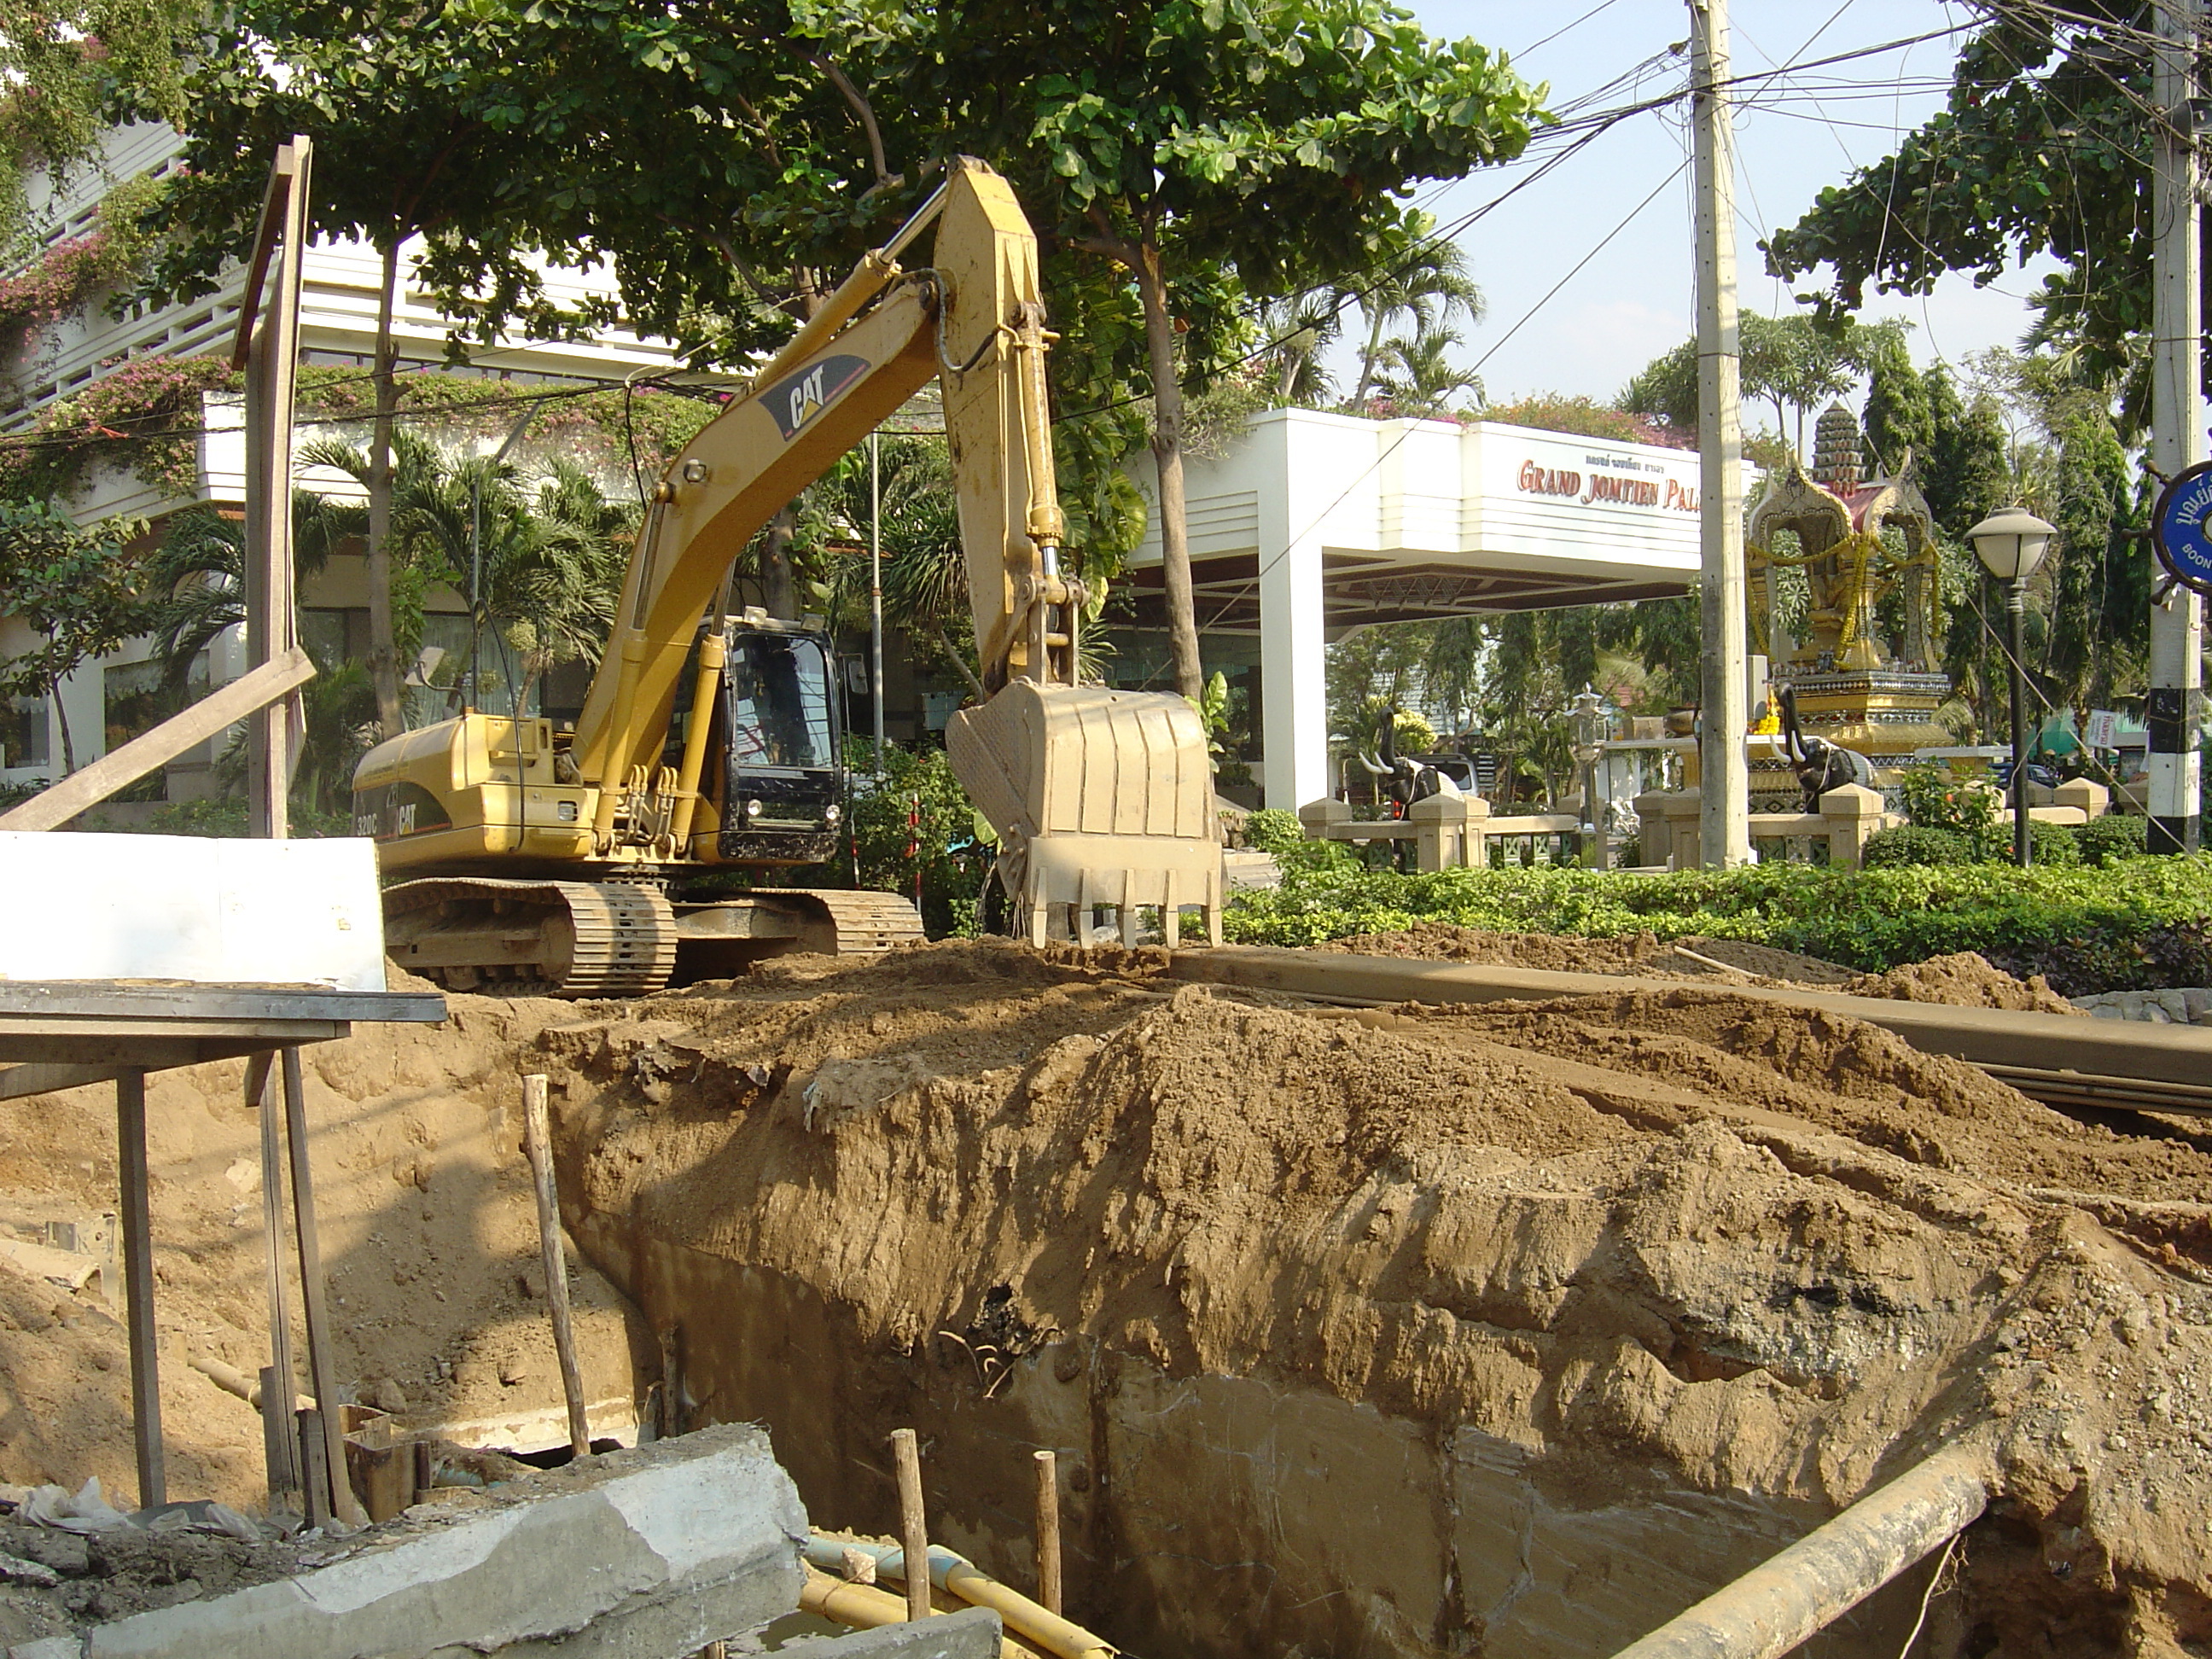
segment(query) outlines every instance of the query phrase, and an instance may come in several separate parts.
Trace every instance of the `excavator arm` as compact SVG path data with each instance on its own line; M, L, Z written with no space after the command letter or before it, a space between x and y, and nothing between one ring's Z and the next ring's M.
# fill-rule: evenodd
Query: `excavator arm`
M1052 575L1061 532L1044 410L1043 335L1035 238L1005 181L980 162L957 162L943 188L885 249L871 253L745 392L684 447L655 488L631 558L611 639L578 722L572 751L582 779L599 786L598 834L608 836L632 769L659 761L685 660L702 617L741 551L775 514L931 380L943 374L966 564L986 685L1025 672L1044 638L1029 621L1046 604L1074 613L1081 597ZM905 270L897 257L935 219L934 264Z

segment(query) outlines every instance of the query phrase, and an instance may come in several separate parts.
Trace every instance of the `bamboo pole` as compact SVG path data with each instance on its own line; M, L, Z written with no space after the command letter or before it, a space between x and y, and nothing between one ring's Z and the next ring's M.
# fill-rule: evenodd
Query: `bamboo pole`
M928 1618L933 1611L926 1518L916 1436L910 1428L896 1430L891 1437L896 1466L901 1517L901 1536L906 1565L906 1588L909 1620Z
M1048 1449L1035 1451L1036 1579L1039 1602L1055 1616L1063 1613L1062 1567L1055 1452Z
M325 1297L325 1292L313 1200L302 1070L296 1044L280 1049L286 1131L309 1371L318 1407L315 1425L323 1438L319 1476L316 1459L308 1455L302 1480L324 1480L325 1512L349 1527L366 1527L369 1519L353 1492L348 1476Z
M574 1455L580 1458L591 1455L590 1437L580 1369L576 1357L550 1139L547 1097L548 1079L543 1074L527 1074L522 1079L526 1148L532 1172L548 1307L562 1378Z

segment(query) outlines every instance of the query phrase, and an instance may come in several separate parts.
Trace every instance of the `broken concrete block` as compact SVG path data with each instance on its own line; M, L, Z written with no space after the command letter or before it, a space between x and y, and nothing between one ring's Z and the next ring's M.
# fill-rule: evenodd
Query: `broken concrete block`
M529 1481L501 1486L446 1516L423 1510L365 1534L359 1550L321 1569L11 1648L10 1659L232 1659L243 1653L301 1659L419 1659L461 1655L645 1656L684 1653L786 1613L797 1604L806 1519L792 1482L774 1460L765 1432L741 1424L574 1463Z
M972 1607L951 1613L887 1626L835 1638L828 1648L818 1650L825 1659L1000 1659L1003 1629L999 1613L988 1608Z

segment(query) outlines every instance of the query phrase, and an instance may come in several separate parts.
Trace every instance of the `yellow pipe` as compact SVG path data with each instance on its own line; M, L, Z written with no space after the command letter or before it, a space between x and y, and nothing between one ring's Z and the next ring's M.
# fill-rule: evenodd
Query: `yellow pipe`
M677 782L677 796L670 825L673 855L680 860L687 855L691 825L697 803L708 732L726 654L726 644L717 625L702 637L694 696Z
M907 1610L904 1598L869 1586L844 1582L810 1570L800 1595L800 1610L850 1628L866 1630L907 1621ZM1041 1659L1030 1648L1002 1638L1000 1659Z
M1053 1613L1038 1603L981 1572L966 1559L941 1546L931 1546L928 1566L933 1584L974 1605L987 1607L999 1613L1006 1626L1058 1659L1117 1659L1118 1650L1098 1636ZM897 1548L839 1540L825 1540L831 1546L860 1549L877 1557L880 1573L904 1580L904 1554Z
M1006 1627L1024 1637L1059 1659L1115 1659L1118 1650L1098 1637L982 1573L963 1559L947 1565L939 1581L951 1592L974 1605L987 1607L999 1613Z

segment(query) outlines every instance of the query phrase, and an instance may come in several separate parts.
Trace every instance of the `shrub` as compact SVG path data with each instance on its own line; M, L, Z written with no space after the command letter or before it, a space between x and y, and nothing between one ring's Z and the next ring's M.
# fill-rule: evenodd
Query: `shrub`
M1296 813L1285 809L1263 808L1251 812L1245 820L1243 836L1247 848L1279 855L1291 846L1304 843L1304 829Z
M898 892L917 898L925 925L933 937L973 934L978 896L998 850L978 835L980 819L941 749L913 753L893 746L886 749L883 782L872 779L872 744L849 738L846 758L853 774L843 842L829 867L833 883Z
M1237 942L1297 945L1434 921L1487 929L1604 938L1646 931L1668 939L1698 934L1748 939L1874 972L1958 951L1974 951L2017 975L2045 971L2063 995L2205 981L2212 974L2207 919L2212 916L2212 858L2129 859L2100 869L2042 864L2025 872L1999 863L1889 867L1864 870L1774 863L1729 871L1692 870L1649 876L1555 868L1455 871L1416 874L1349 868L1287 873L1280 890L1238 894L1224 917L1227 937Z
M2084 860L2075 830L2067 826L2031 820L2029 826L2030 858L2034 864L2049 866L2079 866ZM2003 857L2012 856L2012 843L2008 835L2005 839Z
M1948 830L1978 842L1996 825L1998 801L1996 793L1984 783L1961 781L1942 765L1917 765L1905 769L1900 783L1906 812L1913 828Z
M2147 819L2142 817L2118 813L2109 813L2086 823L2073 832L2082 862L2100 868L2147 852Z
M1869 839L1862 853L1864 868L1881 868L1964 865L1975 861L1975 848L1966 836L1954 830L1912 823L1882 830Z

